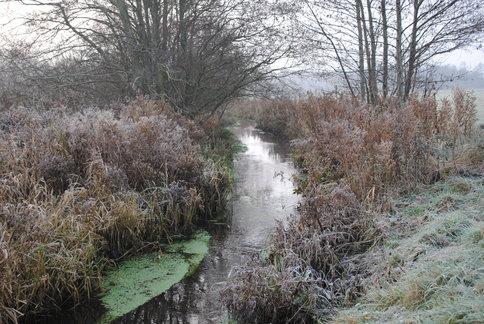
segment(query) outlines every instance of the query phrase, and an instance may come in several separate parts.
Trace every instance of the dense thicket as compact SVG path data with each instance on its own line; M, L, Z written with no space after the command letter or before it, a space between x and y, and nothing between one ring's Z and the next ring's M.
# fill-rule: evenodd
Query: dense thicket
M182 117L165 104L141 99L115 111L85 110L75 113L57 110L41 112L20 108L0 113L0 322L14 321L23 314L32 315L76 303L97 291L102 271L111 260L117 260L140 250L154 248L176 236L189 235L196 225L215 216L223 204L229 183L228 160L233 159L229 151L223 151L223 140L216 149L211 146L211 133L197 128L192 121Z

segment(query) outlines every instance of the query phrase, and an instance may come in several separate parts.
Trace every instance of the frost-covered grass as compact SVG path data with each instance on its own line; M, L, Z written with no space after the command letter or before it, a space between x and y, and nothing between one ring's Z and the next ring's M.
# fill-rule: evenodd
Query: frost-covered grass
M429 323L476 323L484 320L484 183L483 177L471 178L453 177L445 181L439 182L420 192L399 201L400 206L392 217L393 227L397 227L397 223L402 225L400 231L387 238L383 254L383 261L376 264L372 270L374 274L366 282L366 293L353 307L340 311L334 322L354 323L361 322L378 322L383 323L407 321ZM371 251L368 255L377 254L382 252ZM415 208L419 208L422 212L414 213Z

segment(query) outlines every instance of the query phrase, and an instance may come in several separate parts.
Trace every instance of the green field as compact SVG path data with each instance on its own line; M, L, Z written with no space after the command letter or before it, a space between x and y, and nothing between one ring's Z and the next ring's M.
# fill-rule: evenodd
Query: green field
M476 97L477 108L477 112L478 124L484 124L484 89L471 89ZM452 89L445 89L439 91L437 96L439 100L440 99L446 97L450 99L452 98Z

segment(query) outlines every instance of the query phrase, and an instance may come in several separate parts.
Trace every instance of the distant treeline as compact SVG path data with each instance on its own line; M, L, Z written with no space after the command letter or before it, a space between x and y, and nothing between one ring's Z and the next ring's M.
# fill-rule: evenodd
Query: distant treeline
M439 65L433 66L431 74L434 80L436 90L443 89L451 89L457 87L468 89L484 89L484 64L481 63L474 68L468 68L464 66L459 67L451 64ZM291 84L296 91L296 93L314 92L315 93L332 91L336 89L343 89L344 85L341 79L338 75L325 75L322 80L320 75L313 74L312 75L296 76L290 76L286 81L286 83Z

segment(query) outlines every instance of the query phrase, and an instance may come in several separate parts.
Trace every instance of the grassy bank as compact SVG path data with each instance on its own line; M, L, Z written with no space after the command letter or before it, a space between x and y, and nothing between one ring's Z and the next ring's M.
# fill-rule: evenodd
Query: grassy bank
M0 321L12 321L72 306L85 299L95 297L100 289L103 273L110 266L133 255L148 251L161 251L164 243L190 236L199 226L213 217L223 205L231 183L229 162L235 151L233 138L226 137L222 139L216 134L218 128L202 129L161 102L145 100L136 100L130 104L111 111L87 110L72 112L57 110L44 112L19 108L2 112L0 116L0 244Z
M415 323L423 322L446 323L478 323L484 318L484 279L482 275L484 264L483 246L484 242L484 218L482 212L484 208L484 177L452 177L429 186L425 186L413 194L400 197L395 201L396 210L379 218L389 230L381 245L371 250L366 254L366 258L375 262L368 262L370 276L365 279L363 296L358 300L355 306L339 311L333 320L336 323L395 323L403 320Z
M376 267L385 265L384 257L377 257L375 251L389 253L388 238L401 228L401 237L410 235L410 227L403 228L401 223L391 221L392 210L398 210L398 200L416 193L417 189L431 184L444 186L448 178L459 174L476 177L471 186L475 196L480 196L484 158L481 133L475 126L475 100L471 94L457 90L452 99L439 102L432 99L413 98L407 105L400 106L391 101L377 107L368 106L346 96L332 95L301 100L258 104L255 117L260 127L292 139L294 160L301 170L296 183L303 198L296 215L286 223L278 226L265 252L251 264L236 273L224 293L228 306L236 318L242 322L310 322L333 319L339 309L355 305L374 283L371 279ZM426 220L434 226L445 227L452 219L435 218ZM417 218L421 216L423 206L409 206L406 212ZM478 220L469 220L469 231L475 233L481 230ZM460 245L463 257L472 255ZM463 207L471 211L476 205L467 206L464 198ZM456 304L465 300L455 294ZM463 262L475 264L475 260L471 258ZM469 318L476 315L474 307ZM432 262L422 262L421 267ZM403 298L408 302L413 296ZM393 287L390 279L388 286Z

